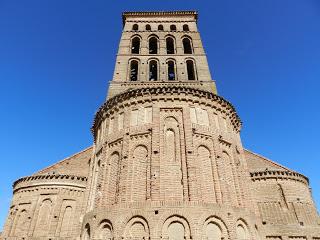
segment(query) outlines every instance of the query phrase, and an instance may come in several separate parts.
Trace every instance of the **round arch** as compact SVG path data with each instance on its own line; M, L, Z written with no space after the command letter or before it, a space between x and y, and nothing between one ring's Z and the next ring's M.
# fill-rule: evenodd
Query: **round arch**
M147 65L148 69L147 70L148 74L147 75L147 81L158 81L160 76L160 67L159 60L156 58L150 58L149 60L148 58Z
M152 34L148 36L148 44L149 54L158 54L159 44L159 37L157 36L158 35Z
M113 239L113 235L114 229L113 231L113 226L110 220L105 219L101 221L98 228L97 237L100 239L104 239L109 240Z
M187 80L197 80L198 78L196 63L194 59L192 58L186 58L185 60L185 64Z
M130 39L130 50L131 54L140 54L141 48L142 37L140 35L137 34L133 35Z
M203 224L202 229L202 239L214 240L229 239L229 232L226 225L222 219L214 215L213 215L209 217L208 217Z
M236 231L237 239L240 240L251 240L251 236L249 235L251 235L249 230L248 225L243 219L238 219L236 223Z
M150 230L149 225L146 219L143 217L139 215L137 215L130 218L125 227L122 237L124 239L137 239L135 238L144 239L149 239L150 235Z
M164 239L168 239L170 240L177 239L182 240L191 238L191 232L189 223L183 216L179 215L173 215L169 217L168 217L165 221L162 228L162 233L161 237Z
M130 81L139 81L140 79L140 75L139 77L140 71L140 59L136 58L131 58L128 60L128 64L127 79Z
M193 42L192 38L191 37L187 35L183 35L181 38L182 43L183 47L184 54L192 54L194 53Z

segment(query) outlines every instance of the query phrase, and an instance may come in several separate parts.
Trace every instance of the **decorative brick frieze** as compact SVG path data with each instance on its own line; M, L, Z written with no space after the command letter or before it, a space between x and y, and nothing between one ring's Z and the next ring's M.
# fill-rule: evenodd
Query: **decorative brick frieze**
M297 181L301 182L307 185L309 184L309 182L308 178L299 173L287 171L279 171L265 170L267 171L252 172L250 173L252 181L261 181L269 179L281 179Z

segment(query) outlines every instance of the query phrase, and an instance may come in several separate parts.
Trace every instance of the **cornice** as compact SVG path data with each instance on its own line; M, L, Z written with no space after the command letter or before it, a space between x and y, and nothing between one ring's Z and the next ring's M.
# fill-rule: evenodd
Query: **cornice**
M250 172L250 174L252 181L258 181L270 179L280 179L285 180L287 179L301 182L307 185L309 184L309 182L308 178L301 174L296 172L287 171L271 170L267 170L265 171L260 171Z
M33 186L33 183L38 182L47 182L49 181L55 183L55 182L68 183L72 182L73 183L80 183L75 186L83 185L87 183L87 177L82 176L68 175L48 174L45 175L36 175L24 177L17 180L13 183L13 189L16 191L19 185L23 184L23 187L27 187L28 185ZM71 184L66 184L69 185Z
M127 11L122 13L123 26L125 22L127 17L138 17L136 16L143 17L148 17L167 16L181 16L192 15L197 21L198 17L198 13L195 11L140 11Z
M168 96L168 98L172 98L172 94L178 94L176 95L184 94L183 98L189 98L196 97L207 100L212 101L219 104L220 110L228 115L235 129L239 132L241 128L242 123L235 109L232 104L220 96L208 91L190 87L184 86L152 86L141 88L128 90L124 92L114 96L106 101L98 110L95 115L91 130L95 138L96 128L100 123L104 116L104 112L107 112L127 100L133 99L137 99L139 97L148 96L149 101L153 101L152 97L157 97L160 95Z

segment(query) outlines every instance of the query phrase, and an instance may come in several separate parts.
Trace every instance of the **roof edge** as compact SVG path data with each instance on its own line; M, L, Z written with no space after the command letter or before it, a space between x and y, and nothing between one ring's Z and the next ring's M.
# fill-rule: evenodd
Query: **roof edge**
M193 10L188 10L190 11L126 11L122 13L123 26L125 22L127 17L130 16L144 16L148 17L153 16L171 16L176 15L180 16L189 15L193 15L197 21L198 17L198 12Z
M58 164L62 163L70 159L71 158L81 154L84 152L88 151L88 150L93 148L93 146L90 146L84 149L79 152L75 153L74 154L59 161L51 165L40 170L36 172L29 176L33 176L41 174L41 172L42 172L49 169L54 166Z
M298 172L291 169L271 160L261 155L251 151L245 148L244 149L245 151L256 156L261 158L268 162L269 162L277 166L287 170L288 171L296 173L301 174L299 173Z

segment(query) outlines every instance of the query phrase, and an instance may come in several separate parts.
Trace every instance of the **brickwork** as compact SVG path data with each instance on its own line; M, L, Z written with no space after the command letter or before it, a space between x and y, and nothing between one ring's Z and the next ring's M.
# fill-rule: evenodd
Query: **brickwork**
M93 146L31 176L17 180L14 184L14 194L2 238L9 240L23 239L46 240L76 239L80 240L99 239L156 239L179 240L187 239L238 240L285 240L320 239L320 220L310 192L308 179L300 174L243 148L240 137L241 121L232 104L217 94L215 84L211 77L205 54L197 27L197 12L128 12L123 14L123 31L119 46L114 74L105 103L98 109L93 122L92 131L94 138Z

